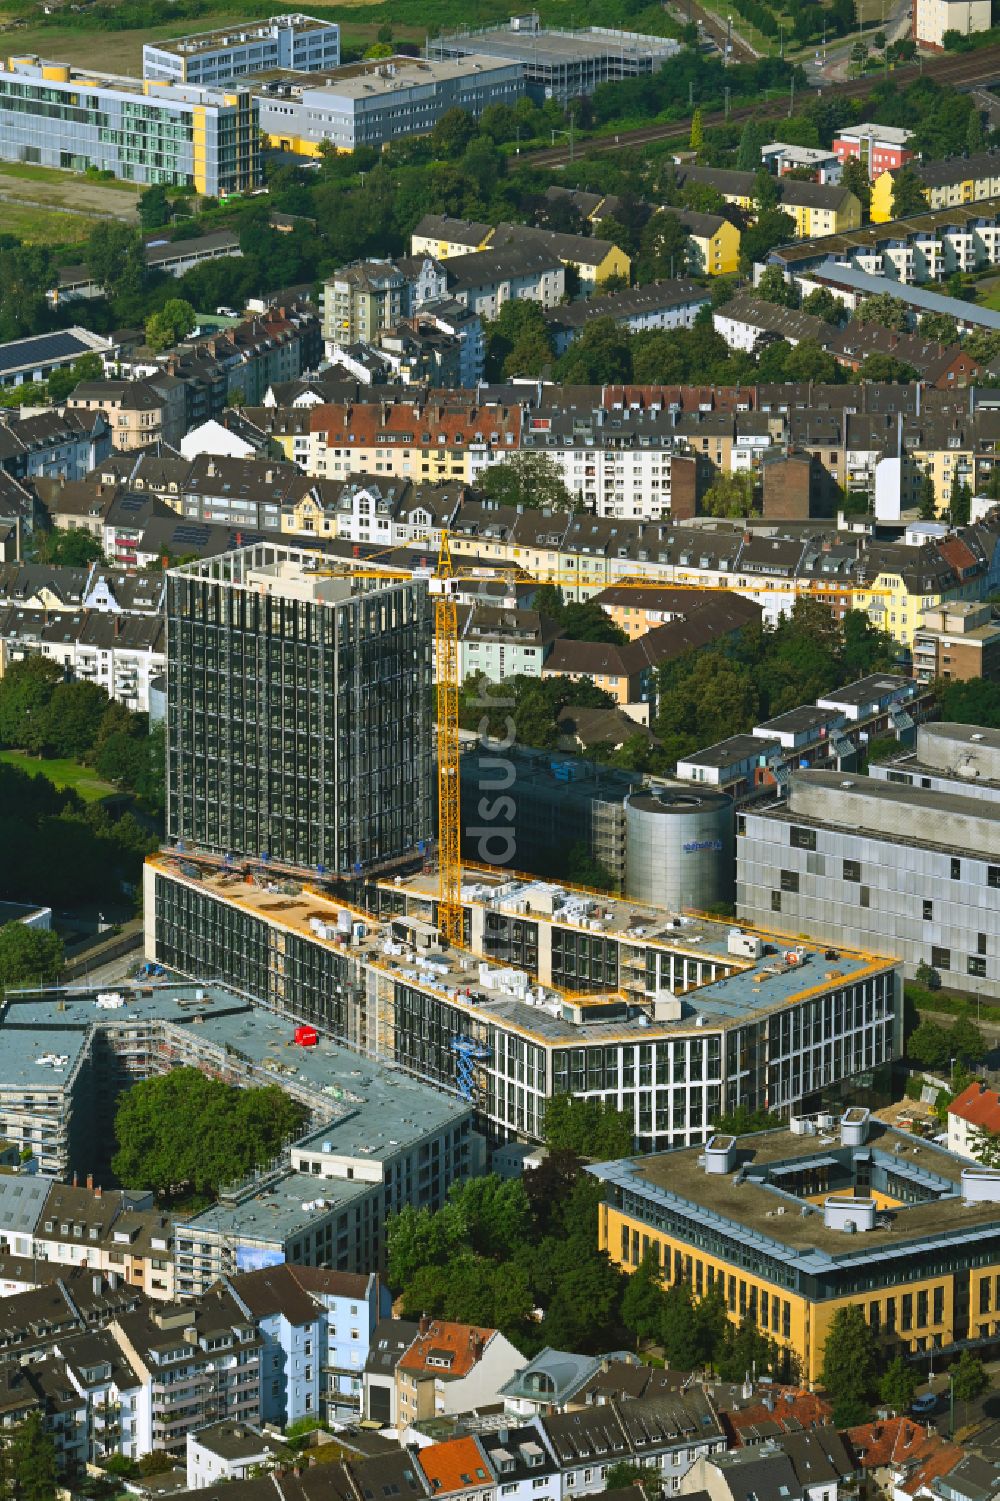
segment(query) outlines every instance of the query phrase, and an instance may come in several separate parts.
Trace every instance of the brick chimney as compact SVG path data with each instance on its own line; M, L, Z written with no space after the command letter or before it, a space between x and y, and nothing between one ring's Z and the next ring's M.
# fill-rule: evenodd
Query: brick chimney
M86 1187L89 1191L93 1191L94 1187L93 1175L88 1172L86 1179Z

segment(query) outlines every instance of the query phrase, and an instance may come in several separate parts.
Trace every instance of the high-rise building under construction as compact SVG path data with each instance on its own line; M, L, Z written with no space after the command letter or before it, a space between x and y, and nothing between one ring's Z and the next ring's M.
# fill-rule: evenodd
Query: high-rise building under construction
M377 870L416 851L433 833L431 708L432 610L424 581L344 577L316 553L263 544L171 570L168 576L167 836L209 852L265 858L279 864L346 875Z

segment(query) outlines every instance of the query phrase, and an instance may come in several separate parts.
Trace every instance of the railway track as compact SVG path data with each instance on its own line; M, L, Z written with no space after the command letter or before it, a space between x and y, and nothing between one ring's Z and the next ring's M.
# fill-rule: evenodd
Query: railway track
M522 153L519 162L541 167L560 167L585 155L635 148L658 142L687 138L690 127L687 121L653 124L610 136L598 137L576 143L572 153L567 145ZM983 84L1000 77L1000 45L953 57L941 57L925 62L922 69L916 63L896 68L892 77L899 85L911 82L923 74L937 81L957 86ZM752 117L764 118L779 117L787 113L787 101L783 95L772 100L731 109L728 116L729 123L737 123ZM821 93L843 97L865 96L879 80L872 75L866 78L828 85ZM707 127L724 123L727 117L724 110L717 110L703 115L703 125Z

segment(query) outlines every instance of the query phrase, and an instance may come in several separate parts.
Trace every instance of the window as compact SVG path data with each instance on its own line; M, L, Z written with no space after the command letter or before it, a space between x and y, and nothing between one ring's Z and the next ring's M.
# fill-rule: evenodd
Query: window
M922 904L922 910L923 920L928 921L933 920L933 901L925 899Z
M772 890L771 895L771 910L774 912L781 912L781 892L779 891Z
M994 865L989 865L987 873L988 879L988 885L993 888L1000 889L1000 866Z
M980 932L977 936L977 953L980 955L986 955L987 951L987 934Z
M951 968L951 958L950 949L936 946L932 946L931 953L931 964L933 968L947 970Z
M799 877L798 872L783 869L780 874L780 885L782 891L791 892L799 892Z
M952 857L950 863L950 873L951 879L956 880L961 879L961 859Z
M982 978L986 976L986 962L985 958L977 956L968 956L967 969L968 974L974 976Z
M843 864L843 879L846 881L859 882L861 877L861 872L860 861L844 859Z
M859 906L862 908L870 908L870 888L867 886L861 886L859 889Z
M816 849L816 834L814 830L792 825L790 832L790 847L812 851Z

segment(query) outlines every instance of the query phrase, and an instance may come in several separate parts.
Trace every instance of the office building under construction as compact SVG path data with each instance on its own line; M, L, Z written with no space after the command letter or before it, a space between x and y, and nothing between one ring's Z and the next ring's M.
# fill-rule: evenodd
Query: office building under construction
M168 576L167 836L224 857L250 855L268 864L346 875L384 869L413 854L432 836L431 691L432 613L424 580L337 576L317 554L263 544L171 570Z
M160 855L146 863L147 957L189 975L212 975L259 999L273 1012L311 1025L365 1055L456 1093L475 1107L480 1125L493 1140L540 1137L546 1100L559 1093L602 1099L630 1115L641 1150L702 1142L721 1117L742 1106L787 1114L820 1103L880 1103L892 1059L899 1055L901 1006L897 963L661 909L633 899L602 897L549 882L465 870L461 888L462 946L449 947L438 930L437 877L432 871L368 882L355 907L295 882L270 880L260 867L237 870L208 859Z

